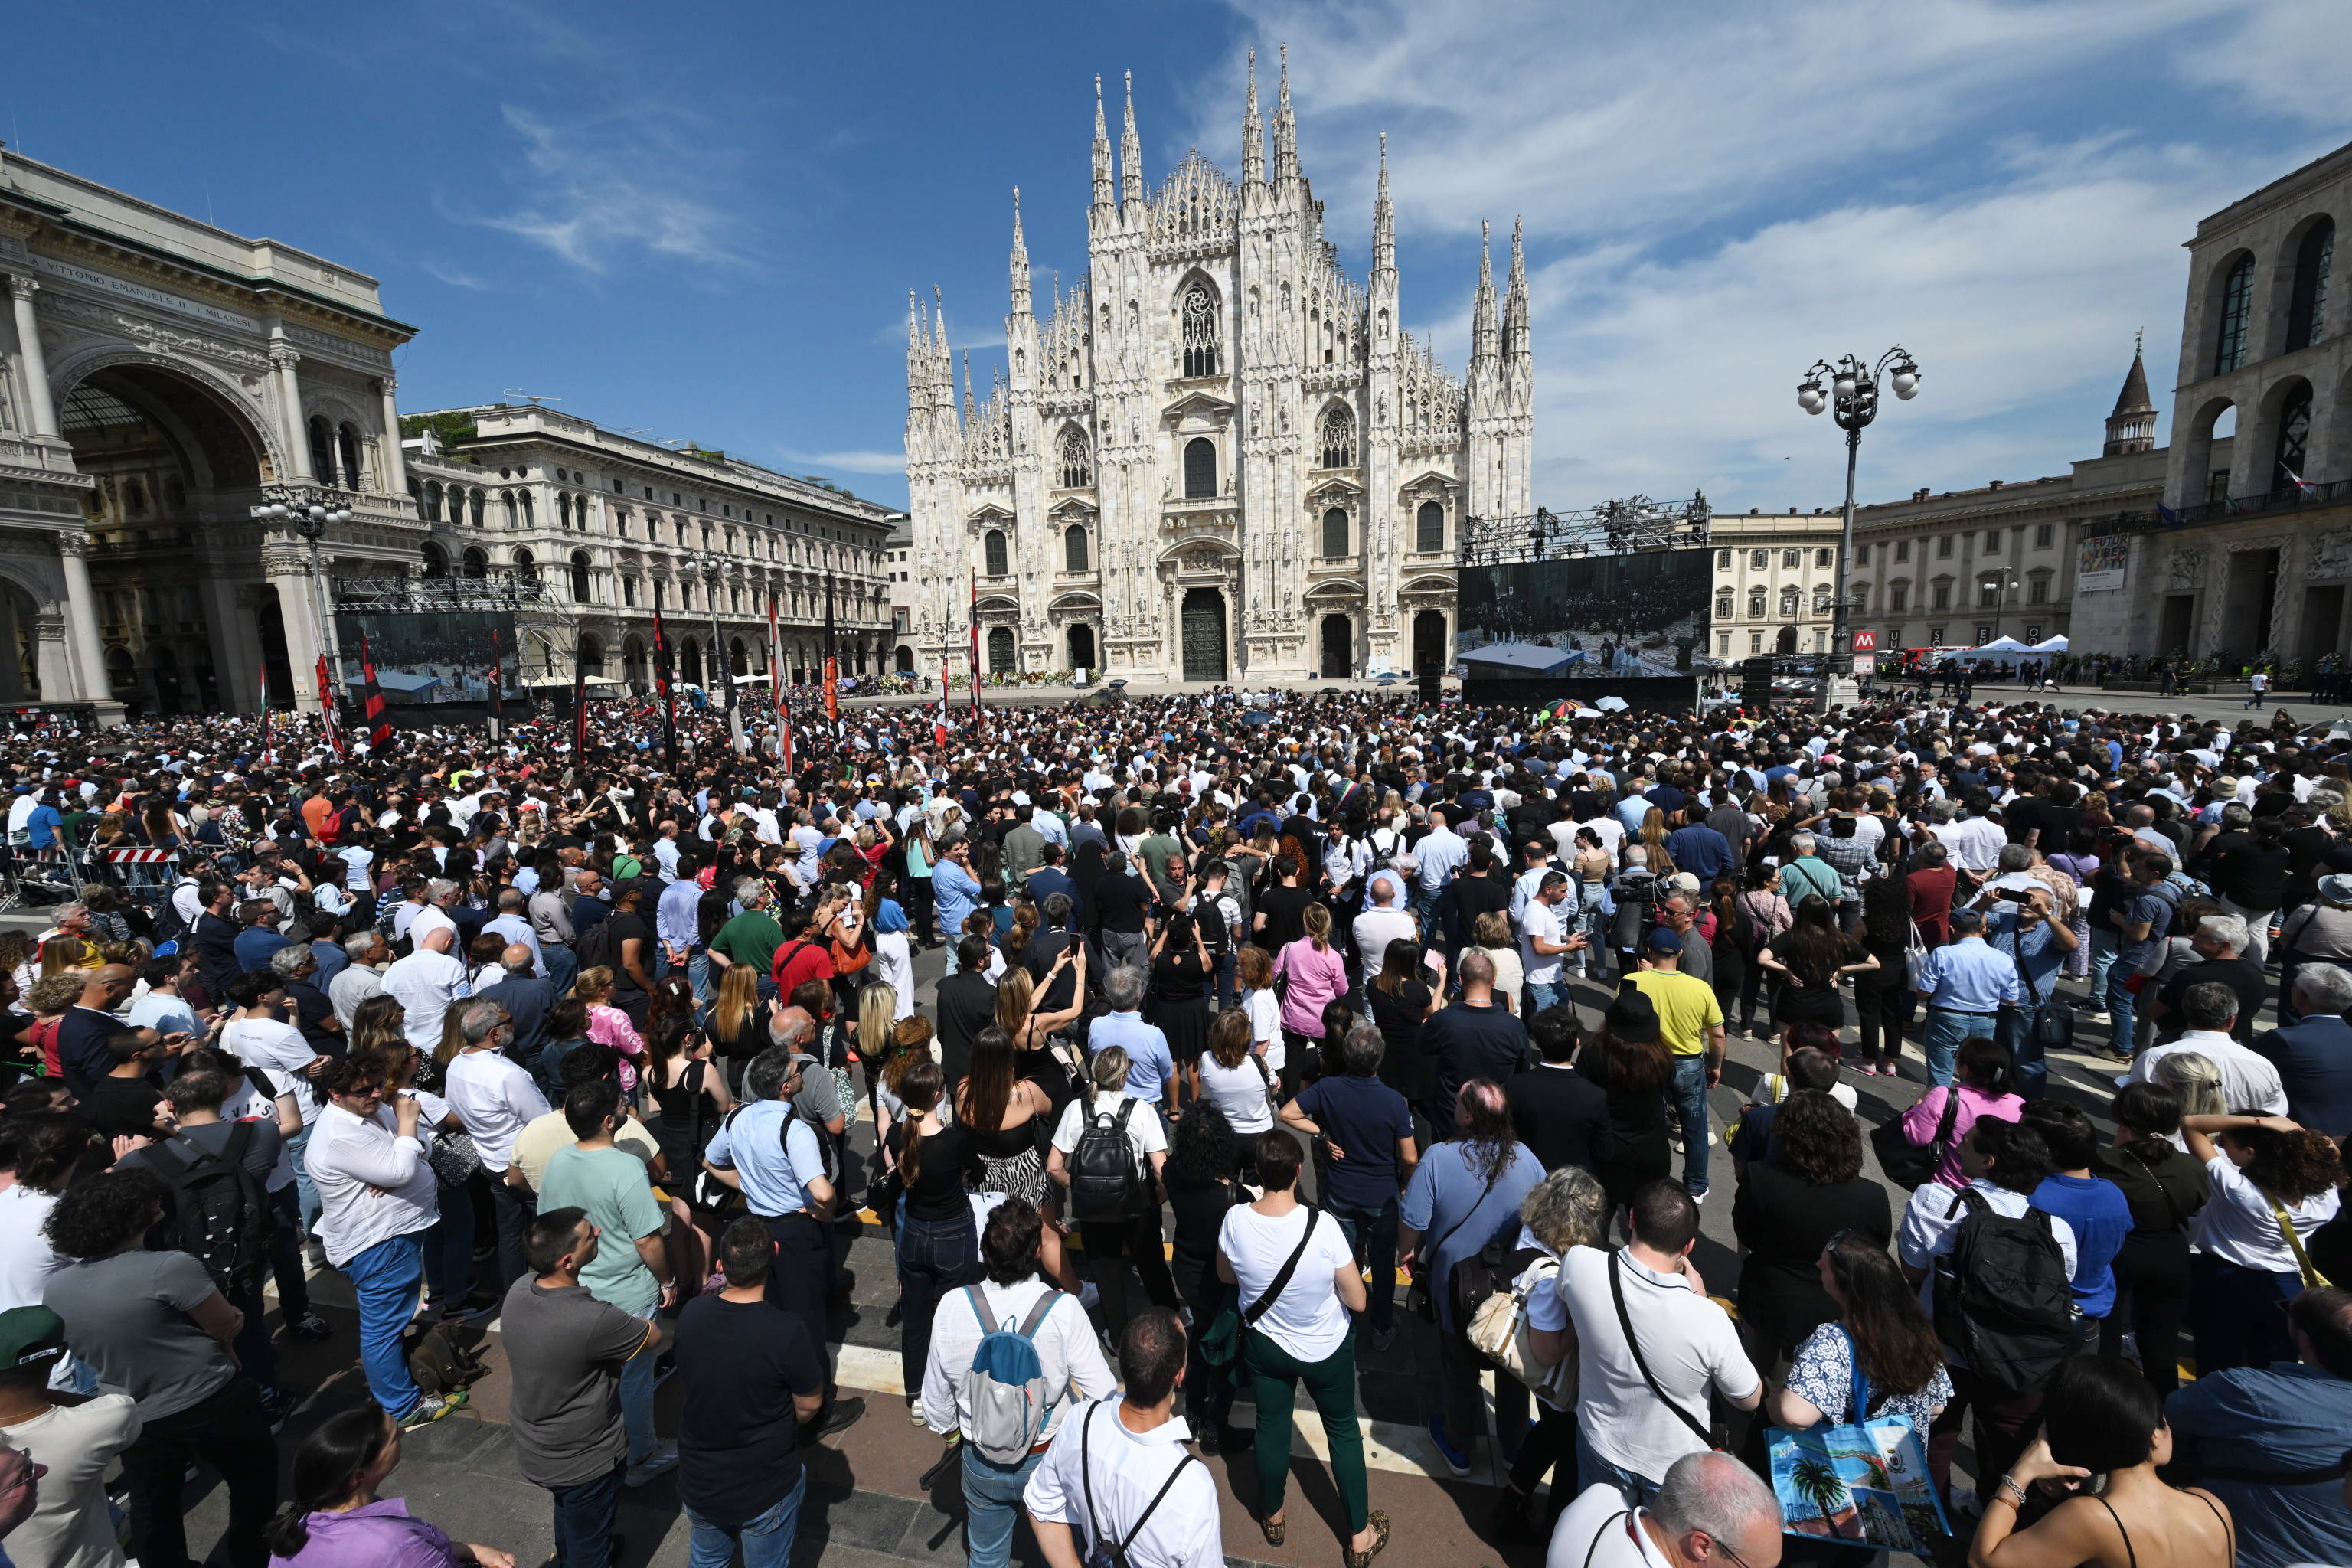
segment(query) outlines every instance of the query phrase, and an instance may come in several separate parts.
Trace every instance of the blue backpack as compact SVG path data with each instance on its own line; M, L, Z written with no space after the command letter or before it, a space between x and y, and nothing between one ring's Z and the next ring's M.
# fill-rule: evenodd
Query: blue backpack
M1034 1342L1034 1331L1065 1292L1050 1289L1035 1303L1016 1329L1011 1320L987 1331L976 1348L970 1367L972 1420L965 1439L983 1457L1002 1466L1018 1465L1038 1442L1053 1401L1045 1384L1042 1363ZM979 1285L965 1288L977 1321L985 1329L990 1321L989 1308Z

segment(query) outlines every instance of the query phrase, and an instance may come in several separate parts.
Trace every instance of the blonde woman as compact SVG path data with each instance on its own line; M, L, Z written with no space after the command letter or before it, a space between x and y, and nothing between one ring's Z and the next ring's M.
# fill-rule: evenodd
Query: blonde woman
M1557 1295L1559 1264L1572 1247L1601 1246L1607 1205L1603 1188L1593 1174L1571 1164L1552 1172L1520 1203L1521 1247L1531 1242L1544 1253L1514 1283L1526 1296L1530 1352L1547 1367L1566 1363L1566 1373L1536 1396L1539 1417L1522 1440L1496 1507L1497 1531L1507 1538L1529 1539L1534 1489L1556 1466L1564 1467L1553 1482L1548 1522L1554 1522L1577 1490L1570 1482L1575 1467L1579 1349L1565 1304Z
M1483 953L1491 960L1495 967L1494 999L1514 1015L1517 1014L1524 980L1524 971L1518 948L1511 930L1509 916L1503 910L1488 910L1479 915L1473 925L1473 942L1460 956L1465 958L1472 952ZM1455 973L1461 972L1458 959Z
M1664 812L1653 805L1645 813L1637 839L1646 851L1645 863L1658 877L1673 876L1677 870L1665 844L1668 833Z
M727 966L721 973L718 995L709 1011L706 1032L721 1064L722 1073L731 1089L740 1090L741 1076L750 1060L771 1044L769 1021L772 1006L761 998L759 989L762 976L750 965L739 963Z
M645 1043L626 1014L612 1004L616 983L613 969L596 965L582 971L575 978L573 993L588 1010L588 1038L614 1051L620 1057L618 1069L625 1096L634 1096L645 1056Z
M2209 1057L2195 1051L2176 1051L2159 1057L2151 1071L2155 1081L2179 1094L2182 1116L2220 1116L2229 1110L2220 1067ZM2178 1147L2187 1148L2185 1141L2177 1134L2172 1140Z

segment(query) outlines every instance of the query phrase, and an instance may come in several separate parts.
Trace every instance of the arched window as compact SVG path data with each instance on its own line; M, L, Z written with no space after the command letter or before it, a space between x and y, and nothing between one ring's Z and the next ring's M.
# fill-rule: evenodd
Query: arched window
M569 531L572 527L572 499L568 493L559 492L558 498L560 528L564 531Z
M2244 360L2251 308L2251 298L2253 278L2253 262L2251 256L2242 256L2231 268L2224 279L2220 297L2214 374L2223 374L2238 369Z
M1083 488L1092 484L1089 446L1085 432L1075 425L1066 429L1059 441L1062 488Z
M338 430L338 447L341 463L341 475L344 488L360 489L362 479L361 446L359 434L355 426L345 422Z
M575 603L584 605L592 602L591 558L585 550L576 550L571 555L571 587L572 596Z
M1002 576L1009 574L1009 561L1006 537L1003 531L991 529L983 537L985 574L991 576Z
M440 522L443 518L443 488L438 481L427 481L425 493L425 520L428 522Z
M429 579L443 579L448 575L448 560L446 551L436 543L427 542L423 545L421 552L424 576Z
M2290 352L2309 346L2326 335L2328 297L2335 226L2332 219L2322 217L2306 233L2299 246L2290 300L2285 349Z
M1086 526L1073 524L1064 531L1065 569L1071 573L1085 573L1090 569L1089 539Z
M1421 553L1442 553L1444 548L1445 531L1445 518L1443 507L1438 502L1431 501L1423 503L1416 513L1416 551Z
M1205 282L1196 281L1188 289L1181 304L1181 374L1185 378L1218 376L1220 357L1218 310L1214 296Z
M996 626L989 629L987 636L988 668L992 673L1012 673L1014 669L1014 635L1011 627Z
M1326 468L1342 468L1353 467L1355 463L1355 421L1351 411L1344 406L1334 406L1325 413L1321 424L1322 467Z
M1336 507L1327 510L1322 518L1322 554L1327 557L1340 557L1349 553L1349 516L1344 509Z
M535 529L535 502L531 493L526 490L518 493L517 497L520 511L520 524L525 530Z
M471 519L473 525L478 529L484 526L487 503L486 492L477 488L470 492Z
M2305 472L2312 418L2313 394L2308 383L2302 383L2290 392L2280 407L2273 465L2266 488L2282 489L2307 478Z
M1208 499L1216 496L1218 459L1215 443L1210 437L1199 437L1188 441L1184 452L1184 494L1186 499Z
M314 416L308 421L308 440L314 476L320 484L331 487L336 484L336 471L334 460L332 431L329 422L322 416Z
M592 677L602 676L604 655L601 640L592 634L583 634L579 640L576 657L580 671Z
M537 565L531 551L519 547L513 553L513 565L518 576L537 579Z
M486 552L478 547L466 549L462 557L462 573L466 578L479 580L487 577L488 560Z

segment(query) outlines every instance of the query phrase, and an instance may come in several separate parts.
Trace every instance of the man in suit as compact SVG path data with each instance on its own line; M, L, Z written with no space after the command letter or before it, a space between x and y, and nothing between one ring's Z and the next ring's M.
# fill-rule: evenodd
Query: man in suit
M2340 1140L2352 1134L2352 1025L2342 1016L2352 1007L2352 973L2336 964L2305 964L2297 971L2293 1000L2302 1016L2295 1025L2255 1036L2251 1047L2275 1066L2288 1101L2288 1115L2298 1123Z
M974 933L956 938L958 971L942 978L939 985L935 1007L946 1097L950 1098L968 1071L972 1044L980 1031L993 1025L996 987L986 973L990 963L990 944L987 937Z
M1505 1080L1506 1100L1521 1140L1541 1162L1547 1173L1570 1165L1593 1170L1593 1144L1608 1126L1607 1095L1601 1088L1573 1070L1572 1062L1580 1040L1572 1008L1565 1005L1546 1008L1530 1018L1527 1029L1541 1060L1536 1068Z

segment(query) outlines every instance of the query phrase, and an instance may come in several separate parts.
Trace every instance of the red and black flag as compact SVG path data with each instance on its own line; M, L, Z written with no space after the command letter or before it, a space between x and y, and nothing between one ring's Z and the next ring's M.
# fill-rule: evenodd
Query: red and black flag
M827 717L838 734L840 717L838 697L838 661L835 640L834 579L828 572L825 580L825 613L823 656L823 700Z
M488 675L488 715L492 720L503 722L503 679L501 640L499 632L494 628L491 633L491 655Z
M674 773L677 768L677 739L674 689L671 666L673 651L667 638L660 610L654 610L655 660L656 683L661 702L665 738L665 761L667 770Z
M260 707L261 723L257 747L258 762L266 765L269 753L272 716L270 702L268 668L266 656L259 668L260 680Z
M585 636L583 632L581 639L575 646L574 710L572 747L575 763L584 752L587 734L587 694L588 665L586 658Z
M362 678L362 715L371 751L380 752L391 743L394 731L367 636L362 632L361 656Z
M316 674L324 734L338 757L345 755L345 742L340 727L340 718L333 695L330 665L327 656L322 653L318 659Z

